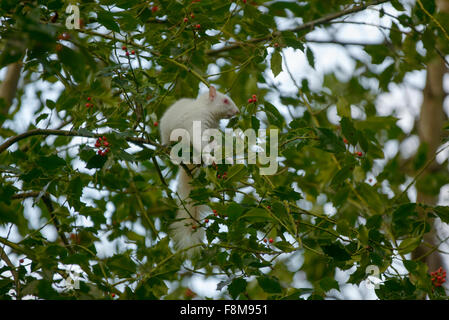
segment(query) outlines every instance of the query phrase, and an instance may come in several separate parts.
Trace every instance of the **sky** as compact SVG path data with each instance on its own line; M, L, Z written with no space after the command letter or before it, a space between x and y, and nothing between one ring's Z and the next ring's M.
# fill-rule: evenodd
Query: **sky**
M338 76L344 79L351 75L355 65L350 56L355 56L369 61L369 56L358 46L343 47L339 45L310 43L315 57L315 69L310 67L305 56L301 51L290 48L282 49L285 56L283 71L275 78L270 69L264 73L267 78L278 85L283 92L288 93L297 91L286 69L286 64L299 84L303 78L307 78L311 88L321 88L324 74L337 70ZM422 90L425 84L425 71L416 71L407 75L403 83L389 85L390 92L381 95L376 104L379 115L389 115L393 113L399 119L398 124L407 134L411 130L414 119L418 116L422 100ZM21 110L17 113L12 121L8 121L4 124L20 132L25 131L40 103L36 98L36 90L42 91L42 100L50 99L56 100L64 86L59 83L52 85L37 80L34 85L27 86ZM321 40L334 38L343 41L382 42L384 35L376 26L344 23L335 25L330 31L320 27L308 34L307 39ZM340 292L333 290L329 295L339 299L376 299L373 288L365 283L358 286L345 284ZM199 275L189 280L186 284L201 297L216 297L218 293L216 287L221 278L205 278ZM404 156L410 156L418 147L418 137L412 136L400 145L396 142L389 142L385 147L386 159L393 158L398 151ZM369 9L345 18L348 21L362 22L389 27L392 23L389 17L380 18L377 10ZM36 228L41 224L38 209L32 207L32 199L24 201L26 208L26 216L30 218L31 225ZM298 270L303 261L300 253L282 255L279 259L289 259L288 266L290 270ZM106 256L112 255L118 242L110 243L103 241L96 248ZM280 29L286 29L301 23L301 19L281 18L277 21ZM265 98L271 102L289 119L289 114L276 95L271 94ZM294 286L299 287L310 287L303 272L298 272L294 279ZM91 204L90 197L101 198L103 193L91 189L84 191L83 200ZM440 205L449 205L449 186L443 186L440 195ZM335 106L328 109L328 116L331 122L338 123L339 119ZM343 285L354 268L348 272L337 271L337 280ZM441 237L449 237L449 229L447 225L439 224L438 231ZM51 239L56 238L55 230L50 226L42 230ZM383 4L385 11L393 15L398 14L390 4ZM437 159L440 163L448 158L448 152L442 152ZM307 210L312 204L302 199L298 204ZM327 214L332 214L335 210L331 203L325 205ZM14 229L10 233L10 240L15 241L20 239ZM416 190L412 187L408 193L413 202L416 197ZM354 106L351 111L354 118L361 115ZM87 140L87 138L76 138L71 144L76 144ZM72 164L85 172L84 165L80 162ZM5 236L9 230L5 228L0 228L0 236ZM445 90L449 91L449 82L446 76L444 84ZM447 114L449 110L449 104L447 99L443 105ZM381 168L386 160L376 162L376 167ZM144 229L138 226L136 232L144 235ZM49 123L42 121L38 127L45 127ZM84 218L76 223L89 224ZM113 209L110 206L106 216L110 216ZM0 73L0 77L4 78L5 68ZM56 127L57 123L52 122L49 127ZM441 249L449 251L447 244ZM388 194L388 185L383 187ZM76 147L71 152L76 153ZM175 189L175 183L170 186ZM326 198L320 199L326 203ZM373 81L372 86L378 85Z

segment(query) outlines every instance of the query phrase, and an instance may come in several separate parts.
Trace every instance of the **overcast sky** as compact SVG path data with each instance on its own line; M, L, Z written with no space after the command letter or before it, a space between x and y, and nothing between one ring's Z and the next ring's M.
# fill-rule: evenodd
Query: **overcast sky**
M349 57L354 56L370 61L368 55L364 53L361 47L355 46L344 47L332 44L310 44L315 56L315 69L310 67L305 56L301 51L288 48L283 50L286 58L284 62L289 68L296 79L300 83L302 79L307 78L312 88L321 88L323 75L336 70L339 77L343 79L349 77L353 71L356 63ZM398 124L406 133L410 132L414 119L419 113L422 97L421 91L425 84L425 71L417 71L407 75L404 82L400 85L390 84L390 92L382 95L377 102L377 110L380 115L389 115L393 113L399 118ZM36 97L36 90L41 90L43 102L47 99L56 100L63 88L62 84L58 83L51 85L38 80L35 84L27 86L21 109L15 116L13 121L8 121L4 124L20 132L25 131L34 117L33 114L40 104ZM308 35L308 39L322 40L333 38L343 41L382 42L384 38L382 31L373 26L354 24L340 24L333 26L331 33L319 27ZM213 297L217 295L216 286L222 278L210 278L206 280L200 276L196 276L187 283L200 297ZM375 293L363 284L359 286L351 285L345 285L341 294L334 289L331 293L334 297L349 299L376 299ZM385 154L387 158L393 157L397 152L401 152L405 156L410 156L418 146L418 140L417 136L412 136L399 146L397 142L389 142L386 146ZM369 9L359 13L344 18L348 21L359 21L389 27L392 23L386 15L381 20L377 11ZM286 93L297 91L287 72L281 72L275 79L270 69L265 73L269 79L277 84ZM36 228L41 225L39 209L32 208L32 200L28 199L24 202L26 206L26 214L32 226ZM290 270L297 270L302 263L302 257L300 253L287 255L281 255L281 260L288 257ZM97 246L98 251L107 256L112 255L116 249L117 242L111 243L102 240L102 245ZM291 27L296 23L302 23L301 19L278 19L280 29L285 29ZM286 107L281 104L277 96L271 94L268 99L289 119ZM90 204L90 197L98 198L103 197L101 193L91 189L84 191L83 200ZM310 286L305 279L304 273L298 272L294 279L297 288ZM449 204L449 188L446 186L441 189L440 199L441 204ZM339 120L335 106L328 109L329 119L336 124ZM50 226L44 229L43 233L51 239L56 239L55 230ZM349 276L348 272L338 271L337 279L343 284ZM449 230L445 224L439 227L441 236L449 236ZM388 4L382 5L388 13L396 14L395 10ZM13 228L10 237L11 241L19 241L18 235ZM408 194L413 201L416 197L416 192L412 187ZM447 158L447 153L441 153L437 159L441 161ZM0 236L6 236L8 230L0 227ZM89 139L77 138L71 144L76 144ZM307 201L301 200L300 205L306 208L310 205ZM353 107L353 117L361 116L357 109ZM328 212L332 214L333 206L329 203L326 207ZM74 163L75 167L85 171L81 163ZM136 233L144 234L143 227L137 227ZM82 218L76 223L83 224L90 223ZM44 127L49 124L42 121L38 127ZM447 100L444 106L447 113L449 108ZM5 69L0 71L0 77L4 77ZM446 77L445 86L447 92L449 84ZM377 165L382 166L385 161L378 161ZM53 122L48 127L54 127L58 125ZM109 217L113 207L105 215ZM377 86L375 80L371 85ZM76 147L71 152L76 153ZM448 250L446 245L442 250ZM385 186L387 192L389 187ZM15 146L9 149L14 150Z

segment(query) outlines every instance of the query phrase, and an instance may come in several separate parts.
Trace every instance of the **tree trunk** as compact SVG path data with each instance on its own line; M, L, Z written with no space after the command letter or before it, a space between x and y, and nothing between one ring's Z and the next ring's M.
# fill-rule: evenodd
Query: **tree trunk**
M20 76L22 65L21 61L8 65L6 76L0 85L0 99L3 98L4 102L3 107L0 103L0 113L4 115L8 114L9 109L16 94L18 83Z
M418 129L420 141L427 145L427 159L429 160L433 158L442 141L443 132L442 128L443 124L443 102L445 97L445 93L443 89L443 79L446 69L444 62L439 56L429 63L427 69L426 85L423 91L423 101L418 122ZM426 263L430 271L436 270L443 264L441 255L437 251L427 254L432 248L422 245L412 252L412 259L424 257L420 260ZM426 194L418 188L417 193L417 202L429 205L435 205L438 200L438 195L432 195ZM438 245L436 237L436 232L433 219L429 219L432 230L424 236L424 242L434 246ZM441 169L436 161L433 161L427 168L420 178L422 178L431 173ZM422 210L421 216L426 215Z

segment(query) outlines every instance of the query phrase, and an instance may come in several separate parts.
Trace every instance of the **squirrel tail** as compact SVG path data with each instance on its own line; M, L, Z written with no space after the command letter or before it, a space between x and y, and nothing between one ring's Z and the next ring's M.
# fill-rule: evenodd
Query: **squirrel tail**
M190 183L192 179L185 171L182 167L179 172L177 191L180 199L179 208L176 217L176 221L171 224L170 228L172 239L174 240L176 249L179 250L185 249L194 245L202 243L205 234L204 230L200 226L198 222L201 218L201 213L208 207L203 205L197 206L192 205L193 200L189 198L190 191L192 190ZM199 246L186 251L187 256L194 256L200 252L200 248Z

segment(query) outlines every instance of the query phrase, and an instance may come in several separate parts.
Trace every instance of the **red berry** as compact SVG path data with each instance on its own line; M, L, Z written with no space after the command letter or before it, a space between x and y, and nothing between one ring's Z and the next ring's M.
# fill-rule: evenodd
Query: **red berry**
M271 237L269 240L270 243L273 243L273 239Z
M95 147L99 148L101 145L98 141L95 143Z
M102 156L103 154L102 150L98 150L97 153L98 155Z
M363 155L362 152L358 151L360 152L356 152L356 155L360 157Z
M275 48L279 47L279 45L276 41L276 43L274 43L274 47L277 47Z
M90 101L91 101L91 97L87 97L87 100Z
M156 122L158 121L154 122L154 126L158 127L156 126L158 126L158 122Z
M253 99L256 99L257 97L254 93L252 96Z
M90 103L86 103L85 106L87 108L91 107L90 106Z
M186 17L182 20L186 23L188 22L188 18Z
M19 262L20 264L24 263L24 259L20 259Z
M108 148L105 150L105 154L106 153L110 152L110 148Z
M221 177L220 173L219 175L218 173L217 178L220 179Z
M198 23L195 27L197 28L195 29L200 29L201 27L200 23L199 25Z
M115 293L112 293L111 296L113 299L115 297Z
M126 51L127 49L127 47L126 46L122 46L122 50Z
M134 55L135 54L135 50L132 50L131 53L132 54Z
M263 242L265 242L266 244L267 240L266 237L265 239L264 237Z
M103 136L102 138L105 142L107 140L106 136Z
M193 225L192 228L194 230L198 227L195 225Z
M253 101L254 100L250 98L249 100L248 98L248 103L252 103Z
M271 206L269 205L268 204L267 209L271 209Z
M214 217L215 215L217 218L218 214L219 213L214 213Z
M105 141L104 144L105 147L108 147L110 145L109 142Z
M195 17L193 13L191 13L190 16L192 19Z
M345 138L344 137L343 142L346 144L348 144L348 140Z
M159 7L158 9L158 6L153 6L151 10L154 14L156 11L158 11Z
M247 0L242 0L245 5L247 2Z
M209 221L209 219L205 219L205 223L208 223Z
M127 50L125 53L126 56L129 56L129 52Z

